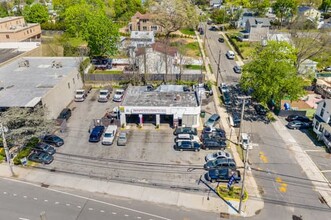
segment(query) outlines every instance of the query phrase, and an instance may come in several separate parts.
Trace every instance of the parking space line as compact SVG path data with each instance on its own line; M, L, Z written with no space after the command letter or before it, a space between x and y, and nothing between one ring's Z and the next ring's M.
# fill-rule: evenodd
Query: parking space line
M312 150L304 150L304 152L325 152L325 150L323 149L316 149Z
M331 172L331 170L322 170L319 172L326 173Z

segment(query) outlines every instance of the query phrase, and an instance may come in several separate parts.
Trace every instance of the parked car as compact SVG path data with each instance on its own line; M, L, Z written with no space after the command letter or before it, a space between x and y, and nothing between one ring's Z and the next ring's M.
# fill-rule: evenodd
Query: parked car
M208 30L214 31L218 31L219 29L214 25Z
M34 151L28 156L28 160L31 160L29 161L45 164L50 164L53 160L54 159L53 156L43 151Z
M55 154L56 152L56 150L51 145L41 142L37 144L34 148L34 149L38 150L43 151L51 155Z
M209 138L211 139L205 139L202 144L202 149L208 150L213 149L211 150L219 149L224 150L227 146L226 142L224 141L226 140L221 140L213 138Z
M180 128L176 128L174 132L173 133L174 135L183 134L188 134L197 135L197 130L196 128L188 127L182 127Z
M114 102L121 102L123 98L124 94L124 90L122 89L117 89L115 92L113 99Z
M116 135L117 131L117 126L115 125L109 125L106 130L103 136L101 144L102 143L104 145L112 145Z
M219 159L222 158L226 158L230 159L232 158L231 154L225 151L217 151L219 152L207 154L205 157L205 161L207 162L213 160Z
M233 159L225 158L218 158L220 159L212 160L211 160L205 163L204 168L204 169L209 170L209 169L226 168L236 168L236 164L234 160Z
M71 109L67 108L64 108L59 115L57 119L64 119L68 120L71 116Z
M63 145L64 144L64 140L56 135L45 135L42 139L43 142L53 145L56 147L59 147Z
M242 68L240 66L236 65L233 67L234 72L240 74L242 72Z
M218 40L218 42L223 43L224 43L224 38L223 37L219 37Z
M225 133L218 133L214 132L212 133L205 133L201 134L200 139L203 143L205 140L212 139L217 141L226 140L226 138Z
M220 116L217 114L213 114L213 116L212 114L206 122L205 122L204 126L207 127L213 127L218 120L219 122Z
M260 104L256 104L254 107L254 108L257 113L257 114L262 115L266 115L267 114L267 110L264 106Z
M306 129L312 127L312 123L310 122L294 121L289 122L286 126L287 128L292 129Z
M230 120L230 125L234 127L239 127L241 122L241 119L240 114L236 112L232 112L232 113L229 120Z
M331 66L327 66L329 67L325 67L324 70L325 71L331 71Z
M308 117L299 115L294 115L294 114L292 115L288 115L290 116L286 117L286 119L288 122L295 121L307 122L311 122L311 121Z
M190 134L178 134L176 138L175 137L175 142L182 141L193 141L200 142L199 138L198 137L198 136Z
M105 89L103 89L99 91L98 103L99 102L108 102L109 96L110 98L110 94L109 90Z
M215 135L225 136L226 132L225 134L225 131L219 128L211 127L204 127L202 131L202 134L206 134L204 133L211 134L217 134Z
M226 52L226 57L229 59L235 59L235 53L232 51L230 50Z
M117 145L120 146L125 146L127 142L127 136L125 132L120 132L120 133L117 140Z
M99 142L103 133L105 128L103 127L105 126L98 125L100 126L95 126L90 134L89 141L90 142Z
M240 171L226 168L221 168L223 169L213 169L208 171L204 176L206 180L212 182L216 182L229 181L229 180L233 174L234 178L234 180L236 183L240 182L241 178Z
M184 151L200 151L200 146L201 146L198 142L194 141L179 141L175 143L175 147L174 145L175 150Z

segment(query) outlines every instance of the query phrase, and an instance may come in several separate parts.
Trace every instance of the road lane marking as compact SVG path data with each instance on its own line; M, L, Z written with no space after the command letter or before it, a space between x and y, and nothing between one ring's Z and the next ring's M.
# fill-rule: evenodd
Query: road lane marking
M60 203L58 202L53 203L56 205Z
M139 217L138 215L137 219L141 219L140 215Z
M125 217L129 217L129 215L127 214L124 215Z
M18 195L14 193L13 195L14 197Z
M24 196L22 197L26 199L27 197L28 196Z
M6 195L7 193L8 192L4 192L2 193Z
M35 197L35 198L32 199L37 200L39 199Z
M268 159L265 155L264 152L260 151L259 154L260 160L264 163L268 163Z
M70 206L69 202L68 204L67 202L66 206Z
M77 208L81 209L81 206L77 206Z
M331 172L331 170L321 170L320 172L324 173Z
M101 214L102 213L106 212L104 210L100 210Z
M113 216L114 215L118 214L116 212L112 212Z
M92 211L94 209L92 208L88 208L88 210Z
M20 217L19 220L31 220L27 218L24 218Z
M44 188L42 189L46 190L59 193L70 196L87 200L87 201L91 201L102 204L114 207L125 210L138 213L152 217L159 219L166 220L173 220L171 219L157 215L145 212L130 208L118 205L111 203L106 202L95 199L90 198L78 195L72 194L73 193L64 192L59 190L48 188ZM41 188L41 186L36 184L31 183L18 180L9 178L0 177L2 179L9 180L7 181L17 182L23 184L25 184L37 187L37 188Z
M44 202L48 202L48 200L44 200Z
M287 192L287 184L283 182L283 181L280 177L276 177L275 180L279 185L278 188L279 191L283 193Z
M277 177L276 180L276 182L281 183L282 181L283 180L279 177Z

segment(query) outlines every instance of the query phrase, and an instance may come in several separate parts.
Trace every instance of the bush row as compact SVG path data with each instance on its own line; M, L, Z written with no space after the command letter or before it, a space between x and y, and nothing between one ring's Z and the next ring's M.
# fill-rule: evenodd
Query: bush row
M20 165L21 163L21 159L25 158L23 157L28 157L31 152L33 147L34 147L40 142L39 138L35 137L31 137L26 144L20 151L13 160L15 165Z

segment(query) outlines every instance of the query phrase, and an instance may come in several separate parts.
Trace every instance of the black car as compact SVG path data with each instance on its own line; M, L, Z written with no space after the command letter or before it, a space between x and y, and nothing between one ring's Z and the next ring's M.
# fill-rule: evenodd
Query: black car
M37 144L34 148L35 149L46 152L47 153L51 155L55 154L56 152L56 151L51 145L41 142Z
M241 178L240 171L226 168L221 168L223 169L213 169L208 171L204 176L206 180L212 182L216 182L229 181L229 180L233 174L234 178L234 180L236 183L240 182Z
M224 150L227 146L226 142L224 141L226 140L222 140L213 138L207 138L209 139L204 139L202 146L202 149L208 150L211 149L213 150L218 149Z
M201 133L200 140L203 142L208 139L211 139L219 141L222 140L226 140L226 138L225 133L203 133L202 135Z
M59 147L63 145L64 143L63 139L55 135L45 135L42 139L43 142L53 145L57 147Z
M89 142L99 142L104 131L105 127L103 126L95 126L92 131L89 138Z
M208 30L213 31L218 31L218 28L215 26L213 26Z
M188 127L182 127L180 128L176 128L174 132L173 133L174 135L183 134L188 134L197 135L197 130L196 128Z
M68 120L71 116L71 109L67 108L66 108L62 110L58 117L58 119L64 119Z
M289 115L286 119L288 122L295 121L307 122L311 122L311 121L308 117L304 116L296 115Z
M230 168L234 169L236 168L236 164L234 160L229 158L219 158L219 159L207 161L204 165L204 169L208 170L212 169L225 168Z
M254 106L254 108L257 113L257 114L262 115L266 115L267 113L267 111L263 105L259 104L258 104Z
M231 120L232 120L231 122L233 127L239 127L241 122L241 117L239 113L235 112L233 112L231 116Z
M53 156L43 151L36 151L32 152L28 157L28 160L39 163L46 164L50 164L53 160L54 159Z
M241 67L237 65L236 64L233 68L234 72L240 74L242 71Z
M225 133L226 135L225 131L219 128L209 127L204 127L202 131L202 134L206 134L205 133L209 134L213 134L223 136L225 137Z
M289 122L286 126L287 128L292 129L306 129L312 127L312 123L310 122L293 121Z
M178 141L177 143L176 141L175 147L174 145L175 150L184 151L200 151L200 146L201 146L198 142L194 141Z
M224 38L223 37L219 37L218 40L218 42L223 43L224 43Z

